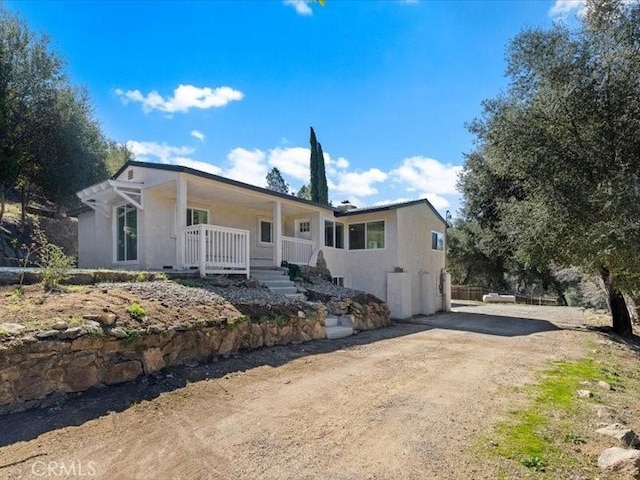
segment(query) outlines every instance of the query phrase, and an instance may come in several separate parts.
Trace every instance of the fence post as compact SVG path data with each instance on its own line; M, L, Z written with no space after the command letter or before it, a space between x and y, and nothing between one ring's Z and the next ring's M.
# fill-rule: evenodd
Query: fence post
M199 270L201 278L204 278L206 275L206 252L207 248L206 241L205 224L198 224L199 246Z

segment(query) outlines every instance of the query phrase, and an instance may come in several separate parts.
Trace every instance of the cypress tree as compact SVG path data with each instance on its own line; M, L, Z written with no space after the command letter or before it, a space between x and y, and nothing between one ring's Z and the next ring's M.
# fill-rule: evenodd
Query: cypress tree
M325 165L324 157L322 147L320 143L318 143L318 198L319 198L318 202L325 205L329 205L328 194L328 187L326 178Z
M320 204L329 205L328 196L328 190L323 152L320 144L318 142L313 127L310 127L310 184L311 200Z

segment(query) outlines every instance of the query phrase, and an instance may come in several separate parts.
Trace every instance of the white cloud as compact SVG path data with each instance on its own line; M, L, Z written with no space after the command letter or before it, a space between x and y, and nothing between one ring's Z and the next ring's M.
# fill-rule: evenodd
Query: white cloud
M559 19L563 19L575 11L578 15L582 12L586 6L586 0L556 0L555 2L549 11L549 15L554 18Z
M312 9L306 0L284 0L283 4L293 7L299 15L310 16L314 14Z
M221 168L217 166L207 162L196 160L190 158L184 157L176 157L172 159L172 163L197 170L203 171L209 173L216 175L220 175L223 173Z
M299 147L281 148L277 147L269 151L269 156L268 161L269 165L278 168L282 174L289 176L304 183L308 183L310 178L310 149Z
M132 90L124 91L120 89L115 90L115 94L120 97L125 105L131 102L137 102L142 104L143 111L148 112L152 110L157 110L168 113L181 112L187 112L192 108L207 109L221 107L226 105L232 101L238 101L245 97L243 93L228 86L224 86L215 88L203 87L202 88L191 85L180 85L173 91L173 96L165 98L155 90L146 95L142 94L139 90Z
M242 148L236 148L227 153L227 158L232 167L224 171L224 176L235 180L254 185L264 187L266 186L266 178L267 170L266 155L263 151L258 149L250 150Z
M166 143L146 142L132 141L127 141L127 146L139 161L154 161L153 157L163 163L167 164L174 163L171 159L181 156L188 155L194 152L193 148L185 146L178 147L167 145Z
M201 132L197 130L192 130L190 134L191 134L191 136L201 141L204 141L205 137L205 135Z
M441 196L434 193L427 192L420 195L421 198L427 198L436 210L444 210L450 206L450 202L445 198Z
M395 180L401 181L407 184L406 191L414 191L418 190L438 194L457 194L456 183L462 167L442 163L437 160L425 157L417 156L404 159L400 167L391 171L390 174Z
M378 190L371 185L382 182L387 179L388 175L375 167L364 172L345 172L340 175L337 183L329 187L337 192L358 197L363 197L377 194Z

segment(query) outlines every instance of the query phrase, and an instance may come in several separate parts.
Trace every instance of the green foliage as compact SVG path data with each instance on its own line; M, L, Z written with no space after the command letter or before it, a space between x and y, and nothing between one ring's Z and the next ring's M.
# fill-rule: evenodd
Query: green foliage
M299 199L300 198L307 200L312 200L311 191L309 186L305 184L299 190L296 195Z
M122 342L126 345L128 345L132 343L137 339L141 337L141 335L139 331L134 329L128 332L128 336L124 338L123 338Z
M288 272L289 279L292 281L296 280L296 279L300 278L301 274L301 270L299 265L290 263L286 261L281 262L281 267L286 268Z
M564 438L565 442L574 444L575 445L585 444L586 442L582 437L581 435L574 433L567 433Z
M522 464L526 467L539 472L544 472L547 465L545 461L535 456L530 456L532 457L527 457L522 460Z
M20 285L13 290L9 296L10 299L13 300L21 298L24 296L24 288Z
M325 168L325 163L322 148L318 142L313 127L310 127L310 188L311 200L317 203L329 205L328 196L328 191Z
M274 167L268 173L266 177L267 183L267 188L276 192L287 194L289 193L289 186L284 180L278 168Z
M149 280L149 274L145 272L139 272L136 276L135 281L138 282L145 282Z
M460 185L465 198L465 218L475 221L504 245L508 258L526 267L541 270L552 264L581 267L585 272L602 274L610 299L617 303L611 311L617 333L630 334L631 324L619 291L640 292L640 271L635 260L640 239L640 188L640 165L637 160L640 138L637 133L640 120L640 47L640 4L607 0L590 1L585 15L575 30L557 24L551 30L533 29L523 31L512 41L508 53L509 88L503 95L485 102L483 117L471 123L469 129L477 138L477 149L467 157Z
M46 291L58 291L60 287L60 283L70 277L69 271L74 265L75 261L72 257L65 255L62 249L58 246L47 242L40 251L40 259L39 263L42 282Z
M140 304L136 303L131 303L126 309L127 313L135 320L140 321L147 316L147 311Z

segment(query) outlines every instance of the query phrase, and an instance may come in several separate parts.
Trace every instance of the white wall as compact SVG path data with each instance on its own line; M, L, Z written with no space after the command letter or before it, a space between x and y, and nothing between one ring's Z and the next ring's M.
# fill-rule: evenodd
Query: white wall
M139 223L143 228L144 233L138 246L138 256L140 268L145 269L161 269L166 266L177 268L182 267L176 257L175 210L175 200L164 195L160 191L145 190L144 211L138 211Z
M81 268L109 268L113 266L113 235L111 227L111 218L108 218L101 214L92 210L78 215L78 266Z
M443 296L440 292L440 275L445 266L445 251L431 250L431 232L435 231L445 234L446 230L444 223L432 212L428 205L422 203L398 209L398 228L401 233L398 243L398 265L411 274L412 296L412 314L431 314L443 309Z

